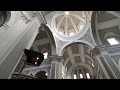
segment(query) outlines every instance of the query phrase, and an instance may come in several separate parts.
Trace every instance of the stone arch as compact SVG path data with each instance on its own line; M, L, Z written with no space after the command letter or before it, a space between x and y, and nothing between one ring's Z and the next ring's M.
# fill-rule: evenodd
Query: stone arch
M82 43L88 45L91 49L92 47L92 49L96 47L89 42L81 40L77 40L73 42L69 42L62 46L58 53L59 56L62 56L65 49L65 48L71 44L76 43Z
M119 27L119 17L118 17L111 12L113 11L93 11L91 17L91 29L96 46L97 45L110 45L106 42L106 38L109 37L115 36L115 37L117 36L118 38L120 34ZM115 12L119 14L118 12L114 11Z
M102 44L98 35L98 33L96 29L98 28L96 28L96 24L97 12L95 11L93 11L91 17L91 27L94 40L97 45L101 45Z
M47 70L43 68L38 68L40 69L35 70L33 74L35 77L35 73L36 74L41 71L44 71L48 73L48 71Z
M52 51L52 55L56 54L56 46L54 38L52 33L49 27L47 26L49 25L42 24L40 28L41 30L45 31L45 32L47 35L50 41Z

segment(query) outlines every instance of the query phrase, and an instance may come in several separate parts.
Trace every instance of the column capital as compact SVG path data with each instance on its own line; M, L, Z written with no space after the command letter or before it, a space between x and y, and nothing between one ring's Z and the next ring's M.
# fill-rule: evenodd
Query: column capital
M102 46L97 46L93 49L91 50L92 54L99 55L102 53L103 53L107 52L106 47L106 45L100 45Z
M51 58L53 62L54 61L62 63L63 61L63 57L58 55L59 54L55 54L55 55L50 56L50 60Z

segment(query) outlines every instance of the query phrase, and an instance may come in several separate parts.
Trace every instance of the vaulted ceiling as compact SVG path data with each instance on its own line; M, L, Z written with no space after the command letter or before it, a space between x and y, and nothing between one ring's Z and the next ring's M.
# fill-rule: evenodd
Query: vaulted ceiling
M109 45L109 44L106 40L108 37L117 36L120 41L120 11L102 11L98 12L96 17L95 18L95 24L97 33L97 37L94 37L94 39L97 38L101 41L101 44L105 45ZM54 19L54 25L57 31L57 33L66 37L70 35L71 32L73 32L75 36L78 33L80 33L80 26L83 25L83 29L86 23L86 17L83 11L70 11L70 12L66 14L66 12L62 11L58 11L55 16ZM88 68L89 65L94 71L97 66L97 65L94 59L91 57L90 52L91 48L87 45L82 43L73 43L64 48L63 58L64 58L63 64L68 71L70 68L78 63L80 63L84 64L84 66ZM32 49L36 51L42 52L46 50L48 51L49 55L51 55L52 51L51 45L50 42L51 42L47 35L45 31L40 30L31 48ZM116 56L110 56L116 61L114 62L118 62L119 58L120 58L119 54ZM53 11L42 11L45 17ZM92 22L91 24L93 24Z
M97 17L97 21L96 25L98 32L98 34L102 43L105 45L109 45L109 43L105 40L108 38L114 36L114 35L119 37L120 33L120 12L118 11L105 11L100 13L99 13Z
M90 50L92 49L88 46L84 44L80 43L74 43L66 47L64 52L63 55L64 60L63 64L67 69L68 70L76 64L81 63L87 68L88 68L86 65L86 64L90 66L93 70L97 67L95 63L95 62L90 55Z
M86 22L86 16L84 11L58 11L53 17L54 23L53 23L55 27L55 29L54 27L55 31L61 35L66 37L75 35L81 32L85 26Z

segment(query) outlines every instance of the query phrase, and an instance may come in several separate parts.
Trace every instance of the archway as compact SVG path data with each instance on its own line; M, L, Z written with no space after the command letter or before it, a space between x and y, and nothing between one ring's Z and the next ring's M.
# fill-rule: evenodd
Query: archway
M31 45L31 49L42 53L47 54L48 57L47 58L52 55L56 53L56 47L55 43L54 38L49 28L47 28L49 27L44 24L42 24L39 28L39 32L35 39L35 42L34 40L32 47Z
M100 46L98 45L104 45L104 48L107 56L110 57L110 58L114 63L116 66L116 67L120 66L118 64L120 57L119 50L118 46L119 48L120 42L120 29L119 25L120 21L120 12L118 11L93 11L92 14L91 23L91 27L94 40L98 47Z
M112 44L106 39L112 38L116 38L113 40L118 39L116 40L120 41L120 37L119 34L120 36L119 23L120 19L119 21L119 15L120 13L116 11L94 11L92 12L91 23L92 33L96 44L99 45L105 45L109 46Z
M62 56L65 49L65 48L71 44L76 43L81 43L86 44L90 46L91 49L92 47L92 49L96 47L94 46L90 43L86 41L80 40L75 40L77 41L72 42L74 41L70 42L69 42L63 45L59 51L57 51L58 53L58 55Z
M63 59L64 57L63 65L66 70L67 71L66 76L67 77L74 79L74 72L78 73L76 74L77 76L75 77L78 77L78 74L83 75L84 80L85 79L92 78L90 79L96 78L98 66L96 63L96 61L91 57L91 53L90 51L92 48L88 45L84 43L77 42L73 42L75 43L72 43L67 46L63 49ZM82 73L79 72L79 70L82 70ZM78 72L75 71L77 70ZM80 80L80 77L79 78Z

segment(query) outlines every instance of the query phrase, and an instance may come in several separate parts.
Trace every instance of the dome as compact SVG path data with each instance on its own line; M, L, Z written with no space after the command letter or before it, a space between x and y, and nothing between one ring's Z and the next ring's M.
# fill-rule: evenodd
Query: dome
M71 37L75 36L81 32L82 32L82 31L85 27L87 20L86 13L83 11L59 11L54 14L56 15L54 15L52 20L54 20L52 22L54 31L58 34L63 37Z

